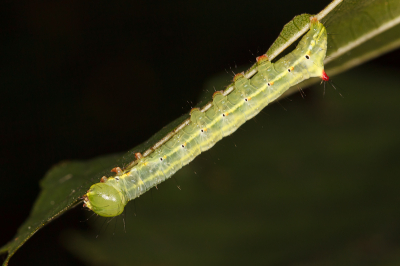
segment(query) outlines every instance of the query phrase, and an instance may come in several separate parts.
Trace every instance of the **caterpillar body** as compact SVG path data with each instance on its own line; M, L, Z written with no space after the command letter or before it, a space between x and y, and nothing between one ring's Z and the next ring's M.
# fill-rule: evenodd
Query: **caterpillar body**
M237 130L242 124L256 115L266 106L283 94L286 90L302 81L311 77L319 77L326 82L330 79L325 72L323 62L326 56L327 40L327 33L325 27L315 18L311 18L310 30L301 39L295 50L283 57L275 63L271 63L265 54L257 58L257 73L248 80L242 73L234 76L234 89L226 96L223 91L214 93L211 108L205 111L195 108L190 111L190 121L172 137L147 156L137 154L135 164L123 170L117 167L112 170L118 174L109 178L103 177L100 182L93 185L83 197L85 206L101 216L108 217L116 216L122 213L127 202L136 198L171 176L201 153L209 149L219 140Z

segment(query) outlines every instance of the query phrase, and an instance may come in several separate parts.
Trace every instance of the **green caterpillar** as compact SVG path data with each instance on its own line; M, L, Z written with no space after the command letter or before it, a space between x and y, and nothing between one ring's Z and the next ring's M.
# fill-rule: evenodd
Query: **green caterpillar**
M122 213L127 202L136 198L171 176L201 153L209 149L219 140L237 130L242 124L256 115L266 106L283 94L286 90L302 81L311 77L319 77L326 82L330 79L325 72L323 62L326 56L327 40L326 28L315 18L311 18L310 30L301 40L294 51L286 55L275 63L271 63L265 54L257 58L257 73L248 80L242 73L234 76L234 89L227 94L227 91L214 92L212 106L204 111L197 108L191 109L190 118L175 130L169 139L156 148L147 156L136 154L137 161L123 171L118 167L111 170L118 175L109 178L103 177L100 182L92 185L84 197L84 205L100 216L109 217L117 216Z

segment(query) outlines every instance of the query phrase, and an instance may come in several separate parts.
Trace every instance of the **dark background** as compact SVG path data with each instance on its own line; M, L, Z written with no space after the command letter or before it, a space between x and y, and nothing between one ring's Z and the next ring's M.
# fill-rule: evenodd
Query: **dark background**
M227 69L226 84L230 82L232 75L229 68L254 63L254 58L267 50L285 24L296 15L303 13L317 13L330 1L296 1L290 2L268 1L250 2L236 1L115 1L109 2L59 1L20 3L9 1L1 3L0 39L1 140L1 224L0 245L4 244L14 236L18 227L26 218L39 191L39 181L51 166L62 160L71 159L87 159L104 154L125 151L141 143L166 124L189 110L197 102L207 79ZM39 232L11 259L11 265L37 265L50 264L67 265L80 263L58 244L58 232L67 226L78 227L86 226L75 221L85 219L78 207ZM378 66L398 68L399 51L395 51L369 63Z

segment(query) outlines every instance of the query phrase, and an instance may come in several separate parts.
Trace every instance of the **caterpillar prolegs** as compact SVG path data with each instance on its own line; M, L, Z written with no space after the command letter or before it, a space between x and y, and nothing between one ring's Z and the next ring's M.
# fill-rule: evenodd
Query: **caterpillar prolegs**
M157 147L148 156L136 155L137 160L126 169L114 168L113 170L117 175L109 178L103 177L100 182L91 186L84 198L84 205L100 216L109 217L117 216L122 213L127 202L134 199L171 176L201 153L209 149L219 140L237 130L242 124L256 115L266 106L280 96L292 86L311 77L319 77L326 82L330 79L325 72L323 62L326 56L327 40L327 33L325 27L315 18L311 18L310 31L303 36L295 50L283 57L275 63L271 63L265 54L257 58L257 73L248 79L242 74L234 75L234 89L229 92L219 91L214 93L211 107L206 110L195 108L191 110L189 119L167 136L171 137Z

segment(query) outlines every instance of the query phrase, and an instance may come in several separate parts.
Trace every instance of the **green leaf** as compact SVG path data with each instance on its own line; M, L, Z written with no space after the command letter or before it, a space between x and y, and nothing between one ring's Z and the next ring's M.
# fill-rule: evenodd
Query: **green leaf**
M363 1L356 3L344 2L339 12L335 12L327 18L328 23L332 23L328 30L333 33L328 40L331 47L329 51L326 63L334 74L339 73L362 63L399 47L400 43L400 5L399 1L392 0L388 1ZM341 60L336 59L341 56Z
M400 3L395 0L388 1L377 0L375 1L333 1L329 7L318 15L328 27L328 32L333 34L329 37L328 43L329 47L327 62L327 74L334 75L396 48L400 45L400 29L399 25L400 17ZM108 175L112 167L129 164L134 158L135 152L145 152L169 132L175 128L189 116L184 115L165 127L148 141L142 144L123 155L110 155L101 157L88 161L74 162L65 162L53 167L46 175L41 183L42 190L36 202L28 219L24 222L11 242L1 248L0 253L9 252L4 264L7 265L11 257L16 251L22 245L43 226L80 202L80 198L92 183L96 182L104 175ZM307 31L307 20L310 15L304 14L297 17L286 25L280 36L267 53L272 60L284 48L288 47L303 33ZM254 65L247 73L254 71Z
M42 227L56 218L66 211L74 207L80 202L80 198L85 192L90 184L89 182L94 177L100 178L105 169L110 168L121 155L108 155L87 161L80 161L62 162L50 169L40 183L40 186L42 190L36 201L29 217L20 227L14 239L2 248L1 252L8 251L8 257L4 264L7 265L9 259L15 252L19 248L34 234ZM109 167L105 168L106 164Z
M368 0L366 1L344 1L335 9L327 14L322 20L327 27L328 35L328 46L327 57L325 60L325 69L329 76L333 76L343 72L353 67L357 66L400 47L400 2L396 0ZM283 96L286 96L298 90L298 87L306 87L319 81L315 79L311 79L303 82L294 88L292 88Z
M41 192L36 201L29 217L20 227L14 239L0 249L0 253L8 252L8 256L3 265L6 265L13 254L34 234L41 228L68 210L78 205L82 202L81 198L86 192L92 184L99 182L100 178L105 175L109 177L111 168L122 165L126 165L133 161L137 152L144 152L151 147L164 136L189 116L185 115L172 122L153 136L147 141L136 147L124 154L116 154L103 156L86 161L80 161L62 162L50 169L40 183Z

